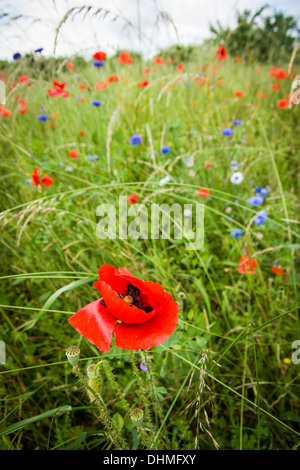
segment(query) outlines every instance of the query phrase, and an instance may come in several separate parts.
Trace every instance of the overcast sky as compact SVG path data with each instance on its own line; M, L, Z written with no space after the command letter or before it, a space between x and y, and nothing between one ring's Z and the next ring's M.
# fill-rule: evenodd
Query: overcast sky
M22 18L9 21L5 19L0 19L0 59L11 59L14 52L26 53L42 47L45 55L53 55L55 30L67 11L72 8L87 5L95 7L84 20L84 13L79 14L73 21L70 17L62 26L57 45L55 56L71 56L78 53L87 57L97 50L104 50L111 56L117 49L128 50L140 50L147 57L156 54L159 48L163 48L175 43L185 44L198 44L210 35L209 26L219 20L222 25L235 25L235 10L251 9L253 12L266 3L271 5L267 12L271 14L274 10L300 17L300 0L273 0L268 1L253 0L118 0L0 0L0 13L7 13L11 15L22 15ZM91 14L99 7L110 11L106 19L92 18ZM169 14L169 20L158 19L160 11ZM142 38L138 32L139 17L141 26Z

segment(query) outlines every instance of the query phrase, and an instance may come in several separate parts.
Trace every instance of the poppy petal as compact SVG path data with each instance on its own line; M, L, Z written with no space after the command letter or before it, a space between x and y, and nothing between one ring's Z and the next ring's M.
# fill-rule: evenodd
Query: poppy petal
M179 310L179 306L175 301L171 300L165 304L161 310L161 313L156 315L146 323L129 325L124 323L118 324L114 331L116 346L121 349L131 349L135 350L142 349L147 350L154 346L161 344L167 339L168 339L175 330L178 320L177 314Z
M109 352L113 330L116 326L117 320L101 302L101 298L97 300L92 302L84 307L68 319L69 323L73 326L78 333L87 338L89 342L97 346L97 348L104 352Z

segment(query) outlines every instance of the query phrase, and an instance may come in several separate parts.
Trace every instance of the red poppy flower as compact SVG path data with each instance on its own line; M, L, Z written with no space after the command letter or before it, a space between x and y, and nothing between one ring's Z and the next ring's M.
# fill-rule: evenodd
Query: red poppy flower
M86 85L84 83L80 83L79 86L80 89L86 89Z
M139 83L138 83L137 87L140 89L144 88L145 87L149 84L149 81L147 80L145 80L143 81Z
M40 185L39 170L38 168L35 168L31 176L32 184L36 185L34 186L38 186Z
M26 75L20 75L19 79L19 83L21 83L25 82L29 80L29 77Z
M78 156L79 153L78 150L73 149L75 150L70 150L69 152L69 156L74 159Z
M210 162L205 162L204 166L206 169L210 169L211 167L212 166Z
M216 58L221 61L226 59L227 57L227 52L225 47L221 45L217 48L216 54Z
M279 91L281 90L281 86L279 84L275 83L271 85L270 89L272 90Z
M152 69L151 68L147 68L144 70L144 74L147 75L151 73L152 71Z
M49 175L46 174L42 177L41 181L46 188L50 187L54 182L54 178L53 180Z
M153 62L155 65L164 65L164 59L161 57L159 56L155 58Z
M260 98L265 99L267 96L267 94L263 92L261 92L261 91L257 93L257 97Z
M138 197L137 193L134 193L127 197L127 203L128 205L133 204L138 202Z
M102 51L99 51L97 52L93 55L93 58L96 60L102 61L106 59L106 53Z
M210 190L208 189L203 188L199 188L198 191L198 195L202 197L208 197L210 193Z
M254 259L249 259L249 257L243 256L241 258L240 256L238 272L241 273L247 273L256 274L255 268L257 265L257 261Z
M127 65L132 63L132 59L133 60L129 53L125 52L120 52L119 56L117 60L119 62Z
M275 78L279 80L286 79L288 78L288 74L286 72L283 68L279 68L281 69L276 69L274 72L274 74Z
M67 68L72 71L74 70L74 65L69 61L67 61L66 64Z
M288 107L289 105L289 101L286 99L280 99L282 100L278 100L277 103L277 107L283 109Z
M286 271L282 268L278 268L277 266L273 266L272 269L273 273L277 275L278 276L282 276L285 272Z
M102 90L107 88L107 83L102 81L100 81L96 83L94 87L96 91L98 90Z
M178 64L176 69L178 73L182 73L184 70L183 64L181 63Z
M12 113L9 109L5 108L4 109L1 105L0 108L0 116L7 117L11 115Z
M109 76L107 80L108 80L109 84L110 83L117 82L115 83L119 82L119 77L116 75L112 75L110 76Z
M135 277L126 269L122 268L116 269L112 266L104 265L98 269L99 280L93 285L99 290L102 297L84 307L68 319L69 323L82 335L103 352L108 352L111 344L112 334L114 334L116 346L121 349L147 350L154 346L161 344L170 337L175 330L178 320L179 305L175 302L170 294L166 293L161 285L151 281L145 282Z
M85 135L85 131L81 130L78 131L79 136L83 137Z
M53 80L53 85L55 89L59 90L63 90L65 88L66 82L61 82L63 83L58 82L55 78L55 80Z
M235 94L236 97L243 97L244 95L245 94L241 91L236 91Z
M241 62L242 58L241 60L241 57L237 57L239 56L235 57L234 61L237 62L235 63Z
M273 67L270 69L269 76L271 78L275 78L275 75L278 69L276 68L278 67Z

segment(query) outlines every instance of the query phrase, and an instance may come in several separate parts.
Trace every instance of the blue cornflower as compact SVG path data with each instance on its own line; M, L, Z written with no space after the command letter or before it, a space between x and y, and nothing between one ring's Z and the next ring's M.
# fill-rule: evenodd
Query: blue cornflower
M258 185L255 189L255 190L257 193L261 192L262 188L259 186Z
M259 194L255 195L257 196L253 196L250 198L248 200L249 205L251 206L258 205L256 206L263 204L264 200L263 197Z
M35 53L39 53L43 51L43 48L39 48L34 51Z
M96 60L93 62L93 66L96 67L100 67L104 66L104 61L100 60Z
M268 192L268 189L264 188L261 190L262 197L263 196L267 196Z
M140 366L139 366L142 371L147 372L148 371L147 366L143 363L141 363Z
M256 225L260 225L266 222L266 221L268 217L268 212L264 210L262 210L258 212L254 220L254 222Z
M93 100L92 103L93 106L100 107L102 105L101 101L95 100Z
M233 134L233 130L230 128L225 128L222 130L222 134L225 136L231 136Z
M139 134L135 134L130 137L130 141L131 145L135 145L134 146L139 144L142 143L142 139L140 135Z
M49 118L49 116L45 114L40 114L42 115L38 115L37 118L38 121L47 121Z
M191 87L191 83L187 82L189 83L186 83L186 87Z
M232 170L237 170L239 166L238 162L234 160L231 162L231 166Z
M230 237L233 238L237 238L243 234L243 231L241 229L237 228L238 229L233 229L230 233Z
M171 147L167 145L166 145L162 147L161 152L163 154L169 153L171 151Z
M17 60L21 58L21 54L18 52L14 54L13 57L14 60Z
M242 124L242 120L241 120L235 119L237 120L232 120L232 125L236 125L240 126Z

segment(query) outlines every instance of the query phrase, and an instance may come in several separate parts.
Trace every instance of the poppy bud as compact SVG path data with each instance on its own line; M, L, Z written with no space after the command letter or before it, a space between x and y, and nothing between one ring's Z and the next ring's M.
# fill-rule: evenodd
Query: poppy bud
M97 394L101 394L103 384L103 380L97 369L96 364L91 364L87 369L88 380L88 384L91 389ZM94 402L96 398L95 397L89 390L87 390L88 396L91 402Z
M69 362L72 366L72 367L76 367L78 364L80 355L80 351L79 347L75 346L71 346L66 349L66 355Z

